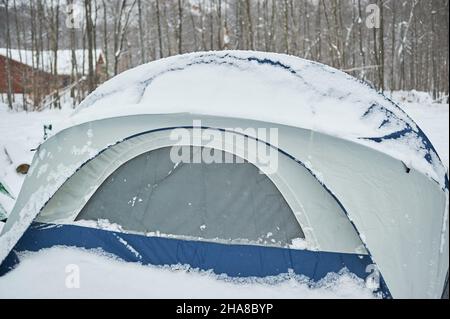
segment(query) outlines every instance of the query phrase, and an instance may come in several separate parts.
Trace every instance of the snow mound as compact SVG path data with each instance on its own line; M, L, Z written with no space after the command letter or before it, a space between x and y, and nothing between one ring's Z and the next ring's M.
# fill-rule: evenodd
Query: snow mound
M407 166L417 169L446 188L448 184L446 170L432 144L415 122L397 105L365 84L345 73L321 64L291 56L249 51L223 51L194 53L167 58L149 63L123 73L103 84L83 101L73 115L62 127L70 126L94 120L127 115L188 112L190 113L245 118L294 126L317 131L359 143L385 153L404 162Z
M399 99L402 107L424 131L433 143L447 169L450 167L449 164L449 104L433 103L428 103L418 102L418 100L412 99L415 102L407 102L407 100ZM422 92L417 96L422 96L425 98L420 101L426 100L433 101L429 94ZM394 92L393 96L410 96L401 92Z
M101 251L86 250L66 247L55 247L32 253L30 252L19 255L20 263L17 268L0 278L0 298L175 298L179 299L218 298L248 299L299 298L378 298L366 285L364 281L343 270L339 274L331 273L321 281L313 284L306 278L290 274L264 278L235 279L193 269L183 265L168 267L145 266L135 263L127 263L112 257Z
M425 105L430 105L434 103L432 96L429 94L430 93L413 90L409 91L395 91L391 93L392 98L396 101L400 102L401 103L415 103Z

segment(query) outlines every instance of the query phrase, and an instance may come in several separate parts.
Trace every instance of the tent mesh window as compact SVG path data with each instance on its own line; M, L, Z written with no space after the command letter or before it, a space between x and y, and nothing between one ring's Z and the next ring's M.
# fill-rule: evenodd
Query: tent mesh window
M247 242L266 245L283 246L291 244L293 239L304 238L304 234L292 211L278 189L268 177L260 172L256 166L232 154L215 149L200 147L183 147L183 152L188 151L191 160L177 163L171 160L171 147L167 147L145 153L125 163L106 179L82 210L75 220L97 220L104 219L122 226L124 230L148 234L162 234L208 240ZM192 162L198 152L208 152L223 159L221 163Z

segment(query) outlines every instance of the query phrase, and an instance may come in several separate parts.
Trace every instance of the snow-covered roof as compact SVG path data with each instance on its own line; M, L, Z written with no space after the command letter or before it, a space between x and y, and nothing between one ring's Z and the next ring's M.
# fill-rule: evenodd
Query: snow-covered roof
M7 48L0 48L0 55L6 56L10 56L14 60L33 67L33 55L36 59L36 51L28 50L11 49L9 55L7 55ZM70 75L72 70L72 50L58 50L57 59L57 70L59 75ZM42 51L39 56L40 62L37 68L47 72L52 73L53 67L54 55L54 51ZM84 74L88 73L88 50L75 50L75 54L77 62L77 69L79 74ZM94 68L99 58L102 53L101 50L96 50L94 57Z
M412 119L397 105L365 84L345 73L325 65L286 55L245 51L224 51L186 54L155 61L125 72L106 82L85 99L65 125L69 126L98 119L134 114L178 113L182 112L244 118L284 124L317 131L362 144L385 153L404 162L407 167L415 168L434 180L444 188L448 185L446 170L432 144Z

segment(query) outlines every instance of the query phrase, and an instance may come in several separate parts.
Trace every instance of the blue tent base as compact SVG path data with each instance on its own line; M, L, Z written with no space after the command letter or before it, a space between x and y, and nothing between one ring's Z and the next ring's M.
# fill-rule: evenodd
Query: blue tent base
M216 274L225 274L230 277L267 277L293 272L298 275L304 275L316 282L322 279L329 273L337 273L346 268L360 278L366 278L369 274L366 270L368 265L374 264L369 255L363 255L303 250L283 248L215 243L199 241L194 241L129 234L72 225L60 225L33 223L20 240L10 254L0 266L0 275L4 274L14 268L19 262L15 252L30 251L35 251L56 246L70 246L88 249L99 249L112 254L127 262L138 262L145 265L188 265L193 268L204 270L211 270ZM382 279L380 290L385 297L390 297L389 291Z

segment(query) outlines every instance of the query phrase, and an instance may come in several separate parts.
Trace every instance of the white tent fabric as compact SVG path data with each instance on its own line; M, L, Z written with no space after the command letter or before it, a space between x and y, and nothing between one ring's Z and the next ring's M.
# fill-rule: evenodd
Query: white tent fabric
M279 134L279 148L303 165L319 183L341 206L346 215L342 224L353 229L344 232L351 238L357 233L378 266L393 296L399 298L440 298L448 268L448 179L445 168L431 144L414 122L395 104L347 75L325 66L291 57L250 52L220 52L215 53L199 53L175 57L148 64L127 72L106 83L86 99L72 119L60 127L75 125L51 137L39 148L13 211L3 230L0 245L0 260L4 259L26 229L46 204L71 176L77 179L77 171L105 155L119 162L128 160L153 148L129 149L136 154L128 158L119 148L127 147L129 139L147 133L178 127L190 127L195 120L201 120L204 126L214 128L277 127ZM271 178L292 208L292 197L297 195L298 178ZM203 115L188 114L150 115L157 113L176 113L183 111L196 112ZM288 163L299 164L292 160L283 165L287 172L293 172ZM104 172L106 179L118 166L113 166ZM326 225L326 219L322 219L310 225ZM307 227L298 219L307 238ZM312 229L319 238L325 232ZM308 201L300 198L298 202L305 205ZM305 215L313 216L307 208ZM94 191L101 183L95 183ZM163 143L159 147L169 146Z

